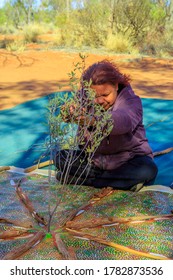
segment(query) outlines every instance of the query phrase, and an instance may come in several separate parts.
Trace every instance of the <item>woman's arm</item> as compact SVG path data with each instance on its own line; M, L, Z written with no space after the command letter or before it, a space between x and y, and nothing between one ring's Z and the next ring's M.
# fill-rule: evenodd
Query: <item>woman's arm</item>
M140 98L136 95L135 97L123 100L117 104L116 108L111 112L113 121L113 128L111 132L112 135L119 135L134 131L137 126L141 121L142 123L143 113L142 106Z

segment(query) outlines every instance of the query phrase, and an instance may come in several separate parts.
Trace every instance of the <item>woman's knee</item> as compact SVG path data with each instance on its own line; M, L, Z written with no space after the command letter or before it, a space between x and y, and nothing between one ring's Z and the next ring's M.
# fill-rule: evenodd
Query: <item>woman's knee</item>
M146 183L150 183L149 182L153 184L158 172L158 169L154 161L151 159L142 166L141 167L140 172L139 170L140 174L137 174L141 176L141 180Z
M153 164L149 166L149 170L147 172L147 178L146 183L150 184L150 185L154 184L155 179L158 173L158 169L155 163L153 161Z

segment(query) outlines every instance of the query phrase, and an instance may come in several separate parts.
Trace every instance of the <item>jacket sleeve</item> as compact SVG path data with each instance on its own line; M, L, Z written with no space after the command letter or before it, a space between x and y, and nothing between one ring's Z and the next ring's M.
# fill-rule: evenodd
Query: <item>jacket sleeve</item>
M139 97L135 96L136 97L130 97L117 102L118 103L111 113L112 114L113 122L113 128L111 132L111 135L119 135L124 134L130 132L132 133L135 130L139 123L142 123L143 113L141 101Z

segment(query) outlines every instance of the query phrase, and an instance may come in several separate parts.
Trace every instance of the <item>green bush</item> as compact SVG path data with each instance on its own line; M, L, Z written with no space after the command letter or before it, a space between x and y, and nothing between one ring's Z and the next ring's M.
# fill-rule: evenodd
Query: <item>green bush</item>
M130 39L126 36L120 33L115 35L112 34L108 35L106 42L105 41L105 46L107 50L116 52L117 53L137 53L138 51L133 45Z
M8 34L12 34L17 33L17 30L14 26L5 24L3 25L1 25L0 28L0 34L4 34L4 35Z
M87 26L83 26L80 24L76 24L72 22L63 28L61 30L61 37L59 37L59 42L61 42L61 44L65 46L69 46L76 47L76 48L88 46L91 47L98 47L103 45L104 37L104 36L103 32L98 32L100 31L96 28L95 27L89 29L85 27Z
M63 39L63 35L61 34L63 34L63 30L62 30L58 28L56 29L56 33L54 33L54 39L52 43L52 46L54 47L58 46L57 47L64 45Z
M26 46L23 42L24 41L14 41L12 42L11 42L6 45L6 49L9 51L14 52L23 52L25 50Z
M160 36L158 36L158 34L153 33L149 33L145 40L142 42L141 43L139 47L140 51L140 53L157 56L164 57L173 56L173 36L171 31L168 31L164 34L160 34Z
M44 34L45 32L45 30L43 26L38 24L29 24L31 25L26 25L23 29L23 33L22 31L24 38L25 42L30 43L35 43L39 41L39 35Z
M160 53L161 56L173 56L173 30L172 28L168 28L164 35L163 37L162 35L162 40L158 40L160 41L160 44L158 44L160 47L161 52Z
M0 41L0 48L6 49L8 45L13 43L14 41L14 39L4 38L4 39Z

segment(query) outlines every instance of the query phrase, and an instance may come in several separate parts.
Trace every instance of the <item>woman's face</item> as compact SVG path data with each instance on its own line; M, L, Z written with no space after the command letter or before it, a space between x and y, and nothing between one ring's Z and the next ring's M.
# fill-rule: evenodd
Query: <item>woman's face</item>
M105 110L107 110L114 104L118 94L117 93L118 85L113 86L109 84L104 84L102 85L91 85L91 88L96 92L95 101L96 103L101 105Z

